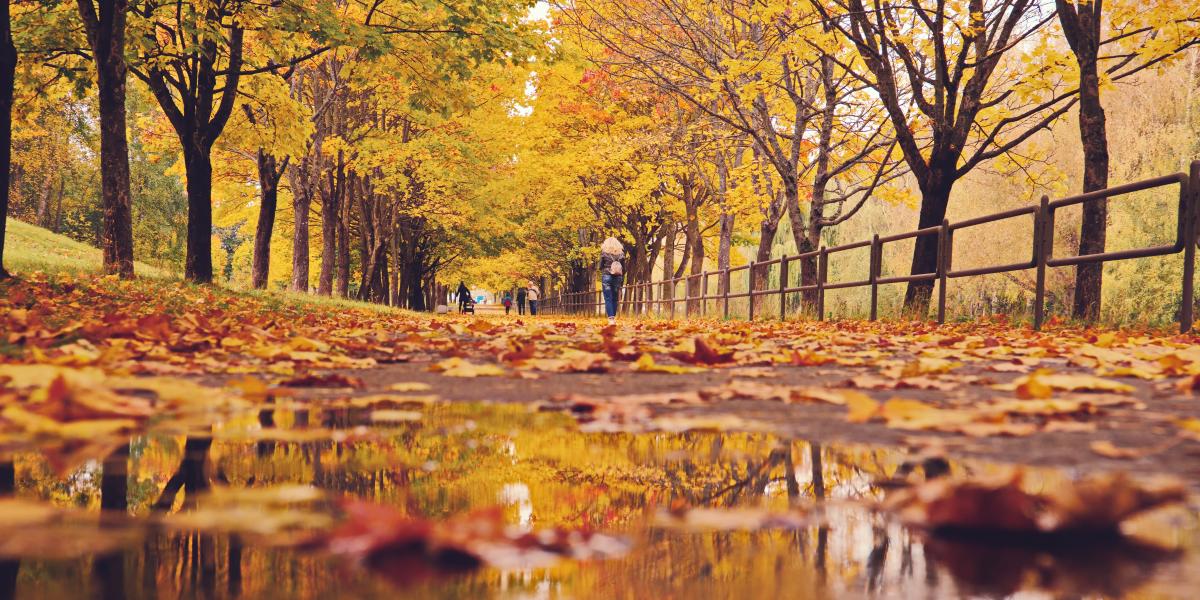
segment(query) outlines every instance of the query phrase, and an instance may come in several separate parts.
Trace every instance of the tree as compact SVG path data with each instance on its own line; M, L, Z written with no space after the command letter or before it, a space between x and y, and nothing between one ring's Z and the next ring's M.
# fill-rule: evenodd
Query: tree
M1098 66L1101 37L1103 0L1093 0L1076 3L1072 0L1056 0L1056 7L1064 35L1075 57L1079 70L1079 126L1084 155L1083 193L1108 187L1109 156L1104 111L1100 99L1100 80ZM1095 320L1099 316L1103 263L1077 265L1073 314L1076 318ZM1107 199L1084 203L1082 207L1082 221L1078 252L1082 255L1104 252L1107 224Z
M11 167L12 113L17 56L12 34L10 7L10 0L0 0L0 280L8 278L10 274L4 269L3 256L6 226L9 204Z
M832 38L815 12L751 2L716 4L652 0L632 5L590 0L565 10L573 26L605 49L594 58L618 76L652 85L679 98L721 125L719 136L743 138L755 158L747 192L767 194L757 199L761 214L756 261L769 260L782 216L790 215L799 250L814 250L824 228L836 225L853 216L878 185L897 176L896 164L885 150L890 144L888 124L872 106L875 100L862 93L862 84L845 74L835 74ZM815 283L817 262L814 255L801 262L802 280ZM718 182L729 182L730 156L717 161ZM755 270L756 286L766 284L766 270ZM722 230L732 231L726 210ZM811 180L813 194L801 194ZM722 198L730 191L720 188Z
M1055 4L1063 34L1075 59L1078 70L1079 126L1084 158L1082 191L1086 193L1108 187L1109 157L1105 111L1101 103L1102 80L1116 76L1123 77L1154 64L1160 63L1197 43L1196 17L1200 10L1165 3L1161 6L1144 7L1141 2L1117 1L1117 11L1112 28L1115 32L1107 39L1103 38L1104 18L1104 0L1056 0ZM1072 314L1075 318L1091 321L1099 318L1101 302L1103 263L1077 265ZM1107 198L1083 203L1078 255L1098 254L1105 251L1107 230ZM1118 48L1105 57L1100 54L1105 46ZM1105 69L1101 67L1101 60L1115 62Z
M969 0L963 5L942 0L896 4L875 0L834 0L827 2L812 0L823 19L854 45L865 67L855 72L877 92L896 133L897 143L922 195L918 228L937 226L944 220L954 182L985 161L1005 154L1064 114L1076 100L1068 94L1056 94L1054 87L1044 91L1023 84L1016 62L1003 60L1040 31L1054 15L1041 14L1033 0ZM910 271L914 275L935 272L939 248L936 236L926 235L917 238ZM921 316L927 312L934 283L930 280L909 283L905 298L906 309ZM1025 68L1036 69L1041 65L1031 59Z
M182 150L187 182L188 220L185 278L205 284L212 281L211 239L212 233L212 148L232 114L242 73L246 15L241 0L206 0L199 2L175 1L159 3L147 2L139 7L140 17L148 29L140 32L135 44L139 60L132 72L149 87L178 137Z
M78 0L79 13L83 21L96 71L99 106L100 136L101 203L104 216L101 236L105 271L126 278L134 276L129 154L126 136L126 78L125 35L128 0Z

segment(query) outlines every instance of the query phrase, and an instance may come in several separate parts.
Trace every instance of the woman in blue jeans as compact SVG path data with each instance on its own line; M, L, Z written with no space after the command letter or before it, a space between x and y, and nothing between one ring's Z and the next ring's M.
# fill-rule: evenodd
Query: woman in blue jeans
M610 324L614 324L618 306L620 290L623 283L623 263L625 259L623 246L615 237L609 237L601 245L600 271L605 310Z

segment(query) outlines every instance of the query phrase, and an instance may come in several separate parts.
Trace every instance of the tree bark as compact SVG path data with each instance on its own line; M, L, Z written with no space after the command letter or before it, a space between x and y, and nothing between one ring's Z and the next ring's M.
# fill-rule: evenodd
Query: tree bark
M703 278L699 276L703 271L705 250L699 224L699 203L694 194L700 193L692 188L685 194L686 216L685 230L687 243L690 247L690 268L689 273L692 277L688 278L686 287L689 299L687 309L689 314L698 314L700 310L700 300L696 299L702 294Z
M674 268L677 234L677 227L674 222L670 222L665 225L666 231L663 240L663 245L662 280L668 281L674 276ZM674 296L674 286L668 283L663 286L661 294L663 300L673 300Z
M260 189L260 207L255 237L252 270L252 288L257 289L266 289L269 275L271 242L277 206L278 190L278 183L287 164L287 158L283 162L282 167L278 167L276 157L260 148L257 154L258 174Z
M735 222L735 216L726 212L723 210L720 218L720 222L717 263L717 267L722 273L730 268L731 264L731 258L732 238ZM718 284L721 295L725 293L726 278L720 275Z
M97 72L97 82L100 130L101 203L103 211L101 242L105 272L118 274L121 278L130 278L134 276L132 229L132 217L128 147L126 132L126 88L125 29L128 4L127 0L102 0L95 4L90 0L78 0L78 6L87 34Z
M291 290L299 292L307 293L309 289L309 219L311 199L305 186L302 175L294 175L291 179L291 185L293 196L294 225L293 232L293 256Z
M1108 187L1109 156L1106 132L1106 117L1101 103L1098 70L1098 58L1103 5L1103 0L1075 4L1067 0L1056 0L1059 19L1080 71L1079 103L1079 126L1084 155L1083 193L1099 190ZM1072 316L1078 319L1093 321L1099 318L1101 304L1103 263L1077 265ZM1103 253L1106 245L1107 199L1099 199L1082 204L1082 220L1078 251L1079 255Z
M50 224L50 206L54 188L54 180L52 174L48 173L44 179L42 189L39 195L35 218L36 224L40 227L48 229Z
M940 225L945 218L949 198L954 181L952 174L954 169L952 165L947 169L934 168L930 170L943 175L931 177L926 184L921 186L922 198L918 225L919 229ZM915 275L936 272L938 259L938 240L936 235L923 235L916 238L910 273ZM905 298L905 311L921 319L928 315L934 282L931 280L910 282L907 288Z
M184 154L186 177L186 190L188 202L188 215L185 266L185 278L196 283L211 283L213 278L212 259L212 208L211 204L212 184L212 169L210 149L196 140L187 140L194 143L185 143Z
M348 180L343 184L344 194L340 207L337 230L337 263L336 292L339 298L347 298L350 275L350 232L349 228L350 212L355 202L355 180L353 174L347 174Z
M760 225L760 239L756 250L755 261L759 263L770 260L773 246L780 220L767 218ZM765 288L768 277L768 268L755 268L752 277L755 291L760 291ZM756 315L762 314L762 309L766 296L751 296L749 301L754 303L754 311Z
M10 274L4 269L3 257L10 190L12 125L11 115L12 111L17 56L12 37L9 0L0 0L0 280L7 278Z
M337 267L338 249L338 232L340 219L344 171L342 154L339 150L337 165L331 165L327 174L327 185L323 188L321 209L322 221L322 251L318 290L318 295L328 296L332 295L335 271Z

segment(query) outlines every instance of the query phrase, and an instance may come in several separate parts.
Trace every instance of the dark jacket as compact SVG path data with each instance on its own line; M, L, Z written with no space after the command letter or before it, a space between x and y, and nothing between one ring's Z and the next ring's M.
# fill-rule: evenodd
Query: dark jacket
M623 254L616 255L602 252L600 259L600 266L599 270L601 275L610 275L611 266L613 262L622 262L622 275L617 276L623 278L626 256Z
M522 303L526 301L527 292L525 288L519 288L516 295L516 299L518 303Z

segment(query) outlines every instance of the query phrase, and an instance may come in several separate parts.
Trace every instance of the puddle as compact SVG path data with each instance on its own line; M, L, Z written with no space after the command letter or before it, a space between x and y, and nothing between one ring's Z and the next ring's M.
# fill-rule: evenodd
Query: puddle
M885 482L912 466L901 451L810 443L754 433L580 433L570 417L509 406L455 404L426 406L418 417L392 410L369 427L370 410L271 411L214 425L207 435L154 435L134 438L129 445L67 474L57 475L47 457L27 452L0 459L0 494L11 482L16 498L81 509L84 517L51 521L0 533L0 599L81 597L120 598L374 598L403 594L432 598L746 597L783 598L1022 596L1190 597L1200 586L1199 529L1191 512L1175 533L1186 552L1157 551L1114 540L1032 548L1009 543L927 538L853 502L882 500ZM212 486L231 490L266 488L297 483L394 507L398 513L439 520L499 505L505 523L521 530L590 529L624 537L631 545L624 555L603 560L564 560L550 567L505 569L491 567L453 574L367 568L352 561L266 542L264 536L146 525L156 506L181 517L243 519L242 528L270 530L277 513L223 513L217 498L206 495ZM792 528L751 531L692 531L656 526L655 513L680 505L717 508L818 508L821 516ZM304 502L298 527L315 526L334 509L331 500ZM990 466L953 462L915 467L956 472L986 471ZM121 508L121 495L130 518L95 519L102 506Z

